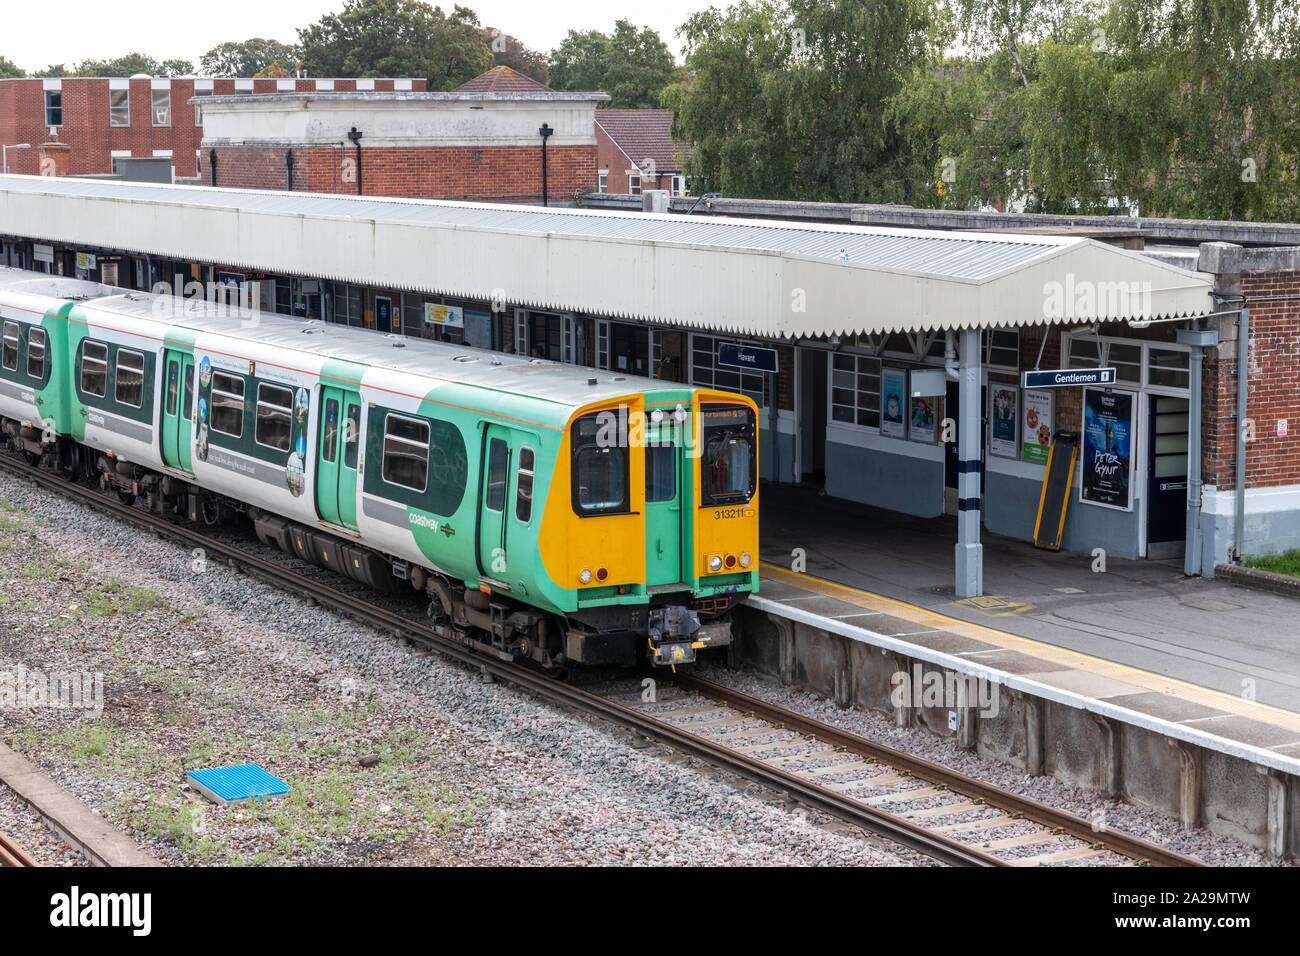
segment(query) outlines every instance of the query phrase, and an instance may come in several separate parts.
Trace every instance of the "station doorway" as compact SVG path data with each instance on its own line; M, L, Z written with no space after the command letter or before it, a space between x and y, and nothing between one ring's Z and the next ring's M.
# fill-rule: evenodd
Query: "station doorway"
M1152 558L1168 558L1183 554L1186 532L1189 408L1189 399L1162 395L1148 395L1148 446L1146 485L1148 502L1147 515L1147 557Z
M799 480L820 486L825 485L825 461L827 436L828 378L829 353L825 350L800 347L797 351L798 413L798 444Z

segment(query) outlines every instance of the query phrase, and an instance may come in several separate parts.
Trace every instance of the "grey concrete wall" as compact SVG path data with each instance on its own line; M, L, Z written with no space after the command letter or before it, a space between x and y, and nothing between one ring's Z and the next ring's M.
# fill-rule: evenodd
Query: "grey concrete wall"
M826 491L830 495L925 518L940 516L943 510L944 465L942 461L932 461L841 444L828 440L826 447Z
M1087 553L1098 547L1103 548L1109 556L1131 559L1139 557L1139 500L1135 497L1133 511L1126 512L1083 504L1078 500L1077 485L1071 492L1062 541L1062 549ZM1032 542L1038 503L1041 492L1041 481L985 470L984 525L991 532Z
M778 432L777 457L773 458L772 432L764 415L759 428L760 457L759 466L760 477L766 480L773 480L775 473L773 466L774 459L780 475L775 479L784 482L794 482L798 477L794 475L795 435L782 432Z
M1104 720L1083 710L998 686L996 714L974 718L974 744L977 754L1009 763L1032 774L1046 773L1062 781L1167 813L1190 826L1201 826L1261 848L1269 847L1270 777L1250 761L1173 740L1156 732L1110 719ZM891 679L898 670L947 673L936 665L916 661L878 647L747 608L736 609L736 663L789 682L801 689L823 695L839 704L891 714L910 725L952 738L946 707L915 707L900 715L891 698ZM1288 831L1280 838L1291 857L1300 854L1300 777L1280 776ZM786 647L788 670L782 670L782 643Z
M1274 554L1300 547L1300 510L1275 511L1251 513L1248 503L1244 531L1244 550L1248 556ZM1227 562L1235 539L1235 521L1232 515L1216 515L1202 514L1203 567L1212 574L1213 565Z

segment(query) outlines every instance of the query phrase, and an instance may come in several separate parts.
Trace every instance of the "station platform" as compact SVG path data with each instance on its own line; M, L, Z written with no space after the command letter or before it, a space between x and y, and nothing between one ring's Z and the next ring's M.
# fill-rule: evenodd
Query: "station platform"
M1105 573L1094 573L1092 555L1048 552L1000 536L984 535L984 598L954 600L952 588L956 519L919 519L826 497L810 486L763 485L760 594L749 602L759 610L947 666L955 660L967 670L1014 684L1024 682L1065 703L1076 701L1090 710L1138 715L1138 721L1194 741L1216 737L1226 750L1294 773L1300 761L1300 602L1182 573L1181 562L1108 560ZM803 549L803 571L792 570L796 549Z

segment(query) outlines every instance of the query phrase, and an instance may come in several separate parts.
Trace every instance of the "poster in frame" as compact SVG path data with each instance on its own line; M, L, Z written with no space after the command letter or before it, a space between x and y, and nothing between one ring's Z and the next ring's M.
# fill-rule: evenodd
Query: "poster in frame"
M1020 387L1016 385L1000 382L989 382L988 389L989 438L988 453L1001 457L1016 458L1018 453Z
M906 438L907 430L907 414L909 407L906 385L907 381L907 373L905 369L891 368L881 368L881 405L880 434L885 437Z
M1089 387L1083 389L1082 416L1082 437L1080 502L1125 511L1132 511L1132 490L1135 446L1134 433L1136 395L1131 392Z

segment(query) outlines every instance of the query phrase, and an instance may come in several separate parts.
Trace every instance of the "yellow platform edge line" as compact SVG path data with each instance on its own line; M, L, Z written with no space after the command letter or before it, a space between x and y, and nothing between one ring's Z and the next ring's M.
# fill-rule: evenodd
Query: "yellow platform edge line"
M810 592L834 596L841 592L859 599L845 598L851 603L883 611L887 608L900 610L899 617L919 624L936 625L949 632L982 640L1009 650L1032 651L1033 655L1058 663L1083 665L1079 669L1135 684L1146 689L1300 732L1300 713L1254 701L1248 701L1231 694L1007 632L955 618L938 611L760 561L760 569Z

